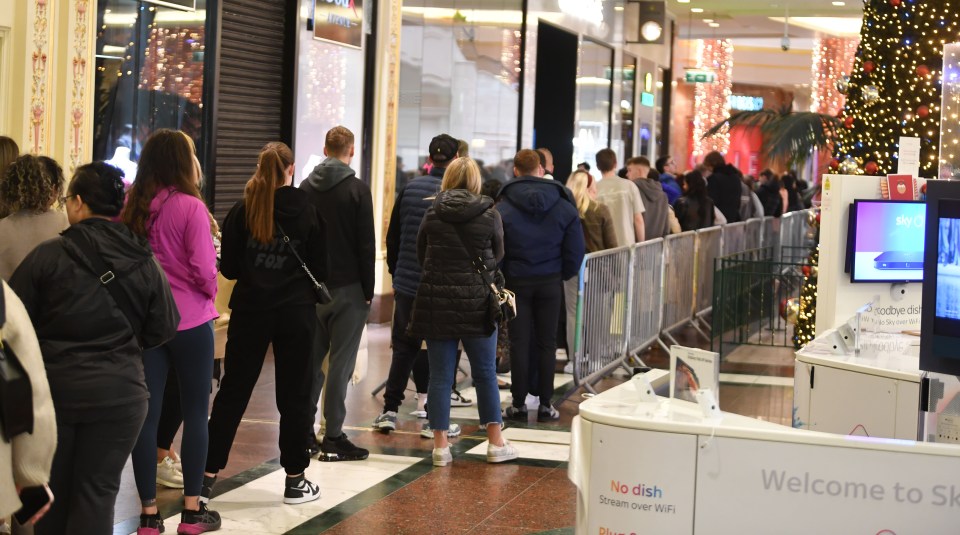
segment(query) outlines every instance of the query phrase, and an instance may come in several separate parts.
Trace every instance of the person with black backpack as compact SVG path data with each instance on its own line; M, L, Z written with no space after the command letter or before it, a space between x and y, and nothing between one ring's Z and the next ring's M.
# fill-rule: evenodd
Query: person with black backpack
M119 215L125 201L121 171L100 161L79 167L64 198L70 226L60 237L42 243L26 257L11 277L10 285L20 297L33 322L42 353L56 413L58 442L49 485L56 498L50 511L34 528L37 535L72 533L107 534L113 533L114 507L122 471L138 437L147 412L148 391L144 378L143 349L156 347L175 337L180 317L166 277L145 239L135 235L126 227L111 220Z

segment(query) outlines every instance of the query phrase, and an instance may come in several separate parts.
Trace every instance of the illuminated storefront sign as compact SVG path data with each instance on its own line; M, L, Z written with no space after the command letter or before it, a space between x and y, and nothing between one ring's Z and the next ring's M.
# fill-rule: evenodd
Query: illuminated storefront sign
M362 46L363 28L363 11L362 6L363 0L314 0L314 38L358 48Z

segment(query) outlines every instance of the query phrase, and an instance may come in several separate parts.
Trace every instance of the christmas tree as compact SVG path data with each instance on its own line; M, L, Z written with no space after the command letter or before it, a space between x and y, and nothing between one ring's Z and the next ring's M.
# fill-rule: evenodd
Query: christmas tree
M867 0L864 4L864 17L861 29L861 40L850 76L836 81L839 89L846 94L846 104L839 117L843 123L834 155L840 172L847 174L885 175L896 172L900 136L917 137L921 140L920 174L926 177L936 177L940 123L941 80L943 45L960 39L960 20L949 1L939 0L924 2L913 0Z
M801 267L804 278L801 288L797 318L794 330L793 342L796 349L800 349L810 342L815 338L816 307L819 251L820 219L819 211L810 215L809 225L814 235L814 242L807 263Z

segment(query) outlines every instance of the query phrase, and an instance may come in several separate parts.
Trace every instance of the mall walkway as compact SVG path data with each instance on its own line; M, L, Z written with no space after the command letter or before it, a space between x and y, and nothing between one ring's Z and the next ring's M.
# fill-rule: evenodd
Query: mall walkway
M323 463L313 459L307 477L321 486L321 500L293 507L281 503L284 473L277 460L278 415L275 408L272 360L269 356L237 436L228 467L222 471L211 506L223 516L223 534L236 534L485 534L515 535L541 533L573 533L576 511L576 490L567 478L570 421L577 411L578 399L560 405L561 419L553 424L509 424L504 434L520 449L521 459L515 463L492 465L485 463L486 437L480 432L476 407L453 408L452 418L463 426L463 436L452 440L453 466L434 469L430 460L432 441L418 435L423 421L409 414L415 407L411 390L401 410L398 431L387 436L371 430L370 424L382 408L382 399L369 394L386 376L390 361L389 326L369 326L369 366L366 379L350 389L346 432L357 445L371 450L370 459L358 462ZM753 348L727 359L720 403L724 409L789 425L792 406L792 353L785 349ZM139 506L129 463L117 503L115 535L135 533ZM160 489L158 496L161 513L168 518L179 514L180 490ZM662 352L655 351L643 356L651 366L667 368L669 361ZM681 333L680 343L708 348L694 333ZM609 388L624 380L615 378L601 382L601 388ZM558 373L557 384L569 384L573 377ZM218 332L218 351L222 354L224 331ZM167 521L167 533L177 525L177 520ZM472 387L462 393L475 400Z

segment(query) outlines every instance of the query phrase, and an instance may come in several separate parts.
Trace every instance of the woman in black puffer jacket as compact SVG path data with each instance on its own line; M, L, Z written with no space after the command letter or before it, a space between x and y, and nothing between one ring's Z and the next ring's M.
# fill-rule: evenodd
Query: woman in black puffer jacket
M418 259L422 267L422 277L414 303L410 331L426 339L430 368L428 417L434 434L433 465L442 467L452 462L447 436L450 416L450 391L455 378L458 342L462 343L471 365L471 372L477 392L480 418L488 433L487 461L494 463L517 459L517 450L502 437L499 391L496 376L496 353L497 329L488 307L491 289L473 266L471 250L476 252L488 270L494 270L504 254L502 222L491 198L479 195L482 181L479 168L473 160L465 157L454 160L445 171L440 193L425 214L417 239Z

